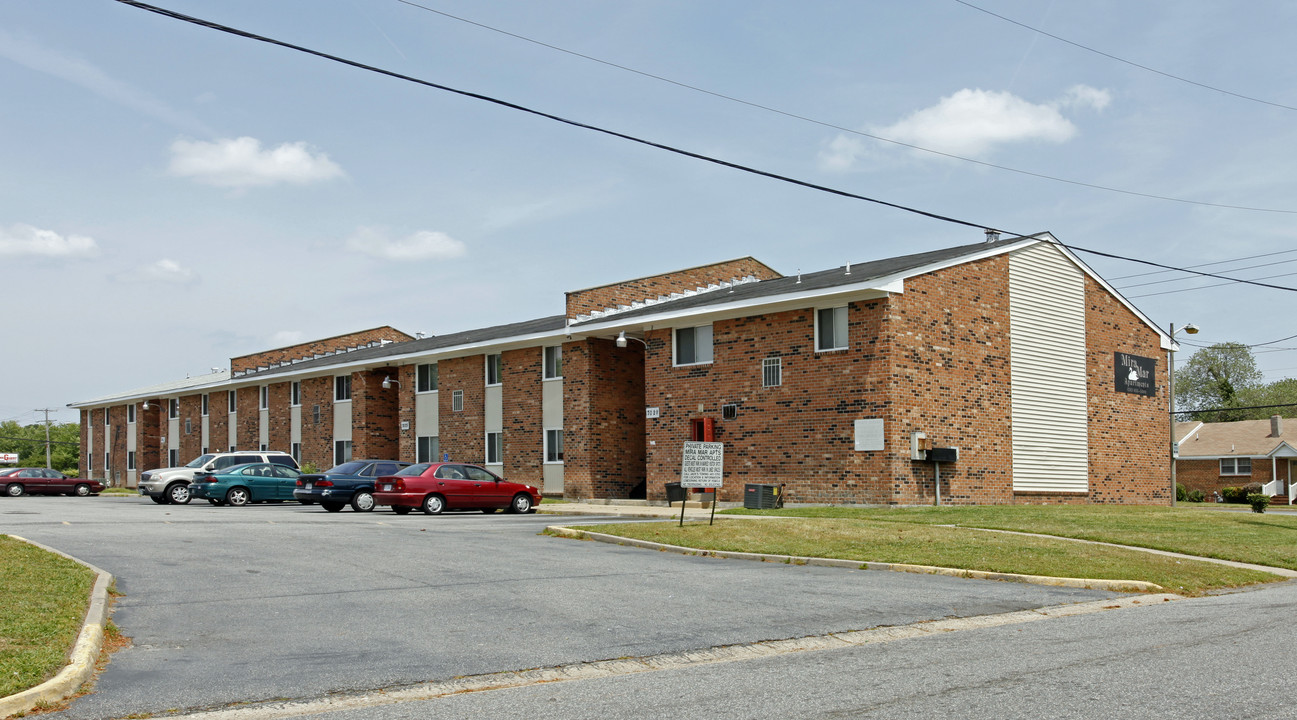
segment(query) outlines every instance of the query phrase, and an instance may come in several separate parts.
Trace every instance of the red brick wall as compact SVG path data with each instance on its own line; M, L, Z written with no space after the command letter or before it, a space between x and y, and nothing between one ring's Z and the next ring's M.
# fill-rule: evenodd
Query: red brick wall
M302 461L314 463L321 471L333 466L333 444L334 426L333 405L334 381L333 376L306 378L301 381L301 427ZM316 409L320 418L316 421Z
M181 463L186 463L201 455L202 441L201 394L194 394L180 397L179 402L180 417L179 422L179 440L178 449ZM186 433L186 420L189 424L189 431Z
M1159 334L1150 328L1088 275L1085 280L1087 308L1086 314L1090 477L1089 503L1138 503L1169 504L1173 498L1170 481L1170 441L1167 364L1165 352L1161 350ZM1115 391L1114 355L1117 351L1157 360L1157 395L1152 397Z
M397 369L388 367L352 373L352 443L353 458L396 459L398 454L399 398L405 386L393 384L390 388L384 389L381 384L385 377L397 377Z
M142 403L137 405L136 442L136 469L141 472L168 466L168 459L162 440L167 406L165 402L152 401L148 410L143 409Z
M237 388L236 393L237 422L236 435L237 447L242 450L258 450L260 445L260 409L260 386Z
M109 408L109 413L111 428L111 436L108 441L111 454L111 477L114 483L124 485L127 481L126 471L127 463L127 410L125 405L120 405Z
M393 376L401 382L398 406L398 443L396 459L408 462L414 462L417 458L416 414L415 410L416 376L416 365L406 365L397 369L397 374ZM399 430L403 423L407 429Z
M209 452L228 451L229 412L228 393L224 390L217 390L209 393Z
M269 384L268 443L268 449L286 452L290 452L292 443L291 436L291 381Z
M626 348L618 348L612 340L589 339L564 344L564 496L571 499L600 498L626 498L646 479L645 390L645 362L643 348L637 342Z
M485 462L484 396L485 380L483 355L470 356L439 361L439 440L442 453L448 453L453 461L479 463ZM453 398L455 390L464 390L463 410L458 412L452 411Z
M597 310L604 310L624 304L651 299L677 292L690 291L715 283L726 282L732 279L753 276L763 280L781 277L778 273L751 257L747 257L634 280L630 280L588 289L567 293L566 306L567 317L571 318Z
M543 349L538 347L503 352L502 403L504 476L512 481L543 487L543 434L542 393Z
M1269 483L1273 478L1273 471L1270 458L1252 458L1251 474L1246 476L1221 476L1219 459L1201 460L1178 460L1177 465L1177 483L1184 486L1187 490L1201 490L1210 500L1214 493L1226 487L1241 487L1251 483ZM1287 477L1286 458L1279 461L1279 477Z
M349 347L355 347L382 340L389 340L399 342L411 340L413 337L388 326L384 326L367 330L313 341L238 357L231 358L231 372L238 372L255 369L260 366L265 366L313 356L318 353L343 350Z

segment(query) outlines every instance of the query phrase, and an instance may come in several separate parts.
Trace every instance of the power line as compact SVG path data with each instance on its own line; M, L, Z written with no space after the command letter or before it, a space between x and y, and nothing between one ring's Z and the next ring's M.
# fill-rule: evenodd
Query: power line
M1184 281L1192 278L1177 277L1163 280L1153 281L1122 286L1118 288L1123 290ZM1268 268L1276 265L1297 262L1297 259L1264 264L1234 268L1230 268L1229 271L1234 272L1260 268ZM1182 290L1191 290L1199 288L1185 288ZM1280 277L1278 276L1269 276L1272 277Z
M1156 296L1179 293L1225 286L1238 282L1246 282L1266 287L1281 287L1256 282L1237 279L1226 278L1232 282L1218 283L1190 288L1184 288L1153 293L1147 293L1139 295L1131 295L1130 299ZM1285 273L1276 275L1266 276L1257 279L1259 280L1295 276L1297 273ZM1207 275L1213 277L1225 277L1223 276L1215 276Z
M1187 267L1192 268L1207 267L1215 265L1225 264L1286 254L1297 253L1297 249L1286 250L1211 262L1188 266ZM1161 270L1142 273L1107 278L1110 282L1132 278L1163 274L1174 271L1168 270Z
M509 108L572 126L619 138L624 140L744 172L835 195L869 202L950 223L996 233L1003 232L991 226L955 218L854 193L774 173L708 156L593 125L569 119L482 94L458 89L285 42L183 14L134 0L115 1L174 19L245 38L290 49L360 69ZM1127 257L1058 242L1060 246L1075 251L1199 275L1239 283L1296 292L1297 288L1274 285L1172 266L1151 261ZM1016 240L1035 236L1021 233L1011 233Z
M1143 65L1047 32L977 6L965 0L953 0L957 3L1007 22L1106 58L1168 78L1215 92L1245 100L1284 109L1297 111L1297 107L1291 106L1246 95L1196 81Z
M801 121L886 143L976 165L1044 180L1115 193L1158 200L1211 207L1258 212L1297 214L1296 210L1244 206L1207 202L1141 192L1069 179L1011 167L945 152L861 131L722 93L571 50L440 10L409 0L397 0L397 2L464 23L586 60L693 91Z

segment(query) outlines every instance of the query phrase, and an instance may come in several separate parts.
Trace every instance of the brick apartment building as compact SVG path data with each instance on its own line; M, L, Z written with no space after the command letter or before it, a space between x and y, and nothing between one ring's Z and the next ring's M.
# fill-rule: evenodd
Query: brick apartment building
M935 502L937 466L911 457L915 443L958 449L957 459L939 465L942 503L1170 503L1166 448L1166 364L1159 361L1171 339L1048 234L986 242L787 277L748 257L569 293L563 314L442 336L412 338L388 326L232 359L229 370L69 405L82 411L82 474L133 487L140 471L184 462L208 451L261 448L286 450L323 468L352 456L479 462L507 477L572 499L644 497L662 501L665 483L679 481L683 440L710 439L725 444L723 501L741 501L745 483L782 483L789 503L922 504Z

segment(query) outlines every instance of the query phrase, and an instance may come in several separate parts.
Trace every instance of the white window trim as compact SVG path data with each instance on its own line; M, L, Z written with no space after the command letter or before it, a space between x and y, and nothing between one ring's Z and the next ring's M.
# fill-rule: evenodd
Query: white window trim
M813 342L816 353L820 353L841 352L849 349L850 343L847 337L837 338L836 333L834 338L835 346L827 348L820 347L820 315L823 310L832 310L836 312L840 308L847 317L847 323L849 324L849 307L844 305L843 306L823 307L814 309L814 315ZM845 334L849 336L849 325ZM836 345L837 342L843 342L843 345Z
M542 433L543 443L543 464L550 465L564 465L564 459L554 460L549 460L550 432L559 432L562 438L563 428L559 427L557 428L544 428Z
M1218 465L1221 477L1250 477L1252 474L1252 468L1251 457L1234 457L1230 458L1220 458ZM1239 460L1247 460L1249 463L1247 473L1239 472ZM1232 462L1233 468L1231 472L1225 472L1224 464L1227 460Z
M542 381L558 380L562 380L563 376L561 371L562 359L562 345L546 346L542 348ZM548 375L549 366L548 355L551 350L557 351L558 355L558 361L557 363L560 367L560 371L556 374L552 376Z
M452 394L452 412L462 412L464 407L464 392L461 388L460 390L454 390Z
M491 353L485 355L484 370L485 387L494 387L502 385L503 377L503 360L502 353ZM499 366L499 377L495 383L490 381L492 365L491 357L500 357Z
M503 432L495 431L488 431L485 433L484 446L485 451L484 454L485 460L484 465L503 465ZM499 457L493 460L490 458L492 447L491 437L496 435L499 439Z
M228 390L228 414L233 415L237 414L237 392L234 390Z
M178 398L170 398L168 401L168 419L178 419L180 416L180 402Z
M714 338L714 328L712 322L699 325L673 328L672 335L672 357L673 367L689 367L713 364L715 347ZM710 354L712 359L687 363L678 363L679 347L678 336L679 330L690 329L695 330L695 357L697 354L697 345L696 330L701 327L705 327L711 330Z
M431 363L417 363L415 369L415 374L416 394L428 394L437 393L439 390L439 369L438 372L438 379L437 386L430 390L419 390L419 367L426 365L429 365L435 367L438 365L435 361Z
M127 406L127 424L134 424L136 421L136 404L131 404Z
M210 401L209 394L205 393L201 395L200 404L200 416L205 417L209 417Z
M352 390L350 379L350 375L334 375L334 387L333 400L335 404L351 402ZM339 399L339 378L347 378L347 399Z
M761 371L762 377L762 387L778 387L782 386L782 357L769 357L762 359ZM772 383L767 383L768 373L772 367L777 375L778 382Z
M132 471L136 470L136 451L127 451L127 470Z
M301 381L292 381L290 385L290 407L301 407Z
M259 387L259 410L269 410L269 385L263 385Z

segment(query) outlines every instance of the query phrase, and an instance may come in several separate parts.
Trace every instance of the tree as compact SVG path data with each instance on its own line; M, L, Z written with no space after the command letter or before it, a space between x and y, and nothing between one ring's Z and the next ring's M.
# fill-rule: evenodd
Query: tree
M19 453L19 467L44 467L46 463L45 452L45 424L40 422L21 427L16 421L0 422L0 453ZM63 471L76 470L78 466L80 437L80 427L78 423L55 423L50 426L50 463L53 468Z
M1220 343L1198 350L1175 374L1176 410L1225 409L1216 412L1196 413L1191 417L1204 422L1226 422L1253 418L1254 412L1229 409L1245 407L1248 403L1241 401L1264 388L1263 377L1249 348L1239 343ZM1270 413L1264 411L1261 417L1268 417Z
M1287 407L1277 407L1247 411L1254 419L1259 419L1273 415L1280 415L1284 417L1297 417L1297 378L1286 378L1240 394L1241 405L1254 407L1258 406L1287 405Z

